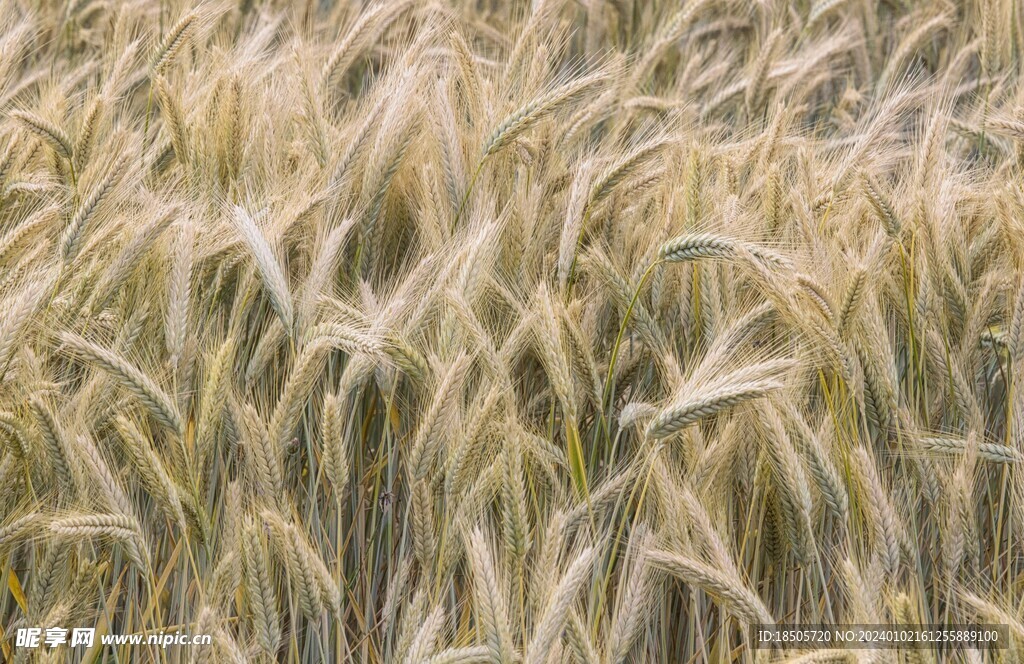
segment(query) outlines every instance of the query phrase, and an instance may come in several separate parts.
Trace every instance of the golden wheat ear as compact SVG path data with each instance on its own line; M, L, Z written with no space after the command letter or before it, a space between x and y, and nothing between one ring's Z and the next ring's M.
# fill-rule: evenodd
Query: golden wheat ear
M153 415L157 420L172 432L180 435L184 432L181 417L171 398L146 374L123 358L113 352L70 332L59 334L59 340L70 353L106 372L139 400Z
M288 335L292 335L293 314L292 295L285 274L279 261L266 238L252 217L245 209L236 205L231 208L230 213L235 223L235 227L252 254L271 303Z

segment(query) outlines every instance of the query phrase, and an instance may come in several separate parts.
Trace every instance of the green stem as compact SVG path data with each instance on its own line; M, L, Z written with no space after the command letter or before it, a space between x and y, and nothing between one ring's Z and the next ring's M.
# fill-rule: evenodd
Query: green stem
M615 341L609 363L603 398L603 408L610 408L613 389L613 381L614 371L623 336L633 310L645 284L655 267L662 263L661 259L653 262L645 271L641 277L634 294L626 310Z

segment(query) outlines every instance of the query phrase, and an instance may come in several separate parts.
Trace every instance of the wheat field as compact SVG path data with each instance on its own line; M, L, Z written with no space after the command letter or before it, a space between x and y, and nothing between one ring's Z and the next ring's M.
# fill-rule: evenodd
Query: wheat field
M314 1L0 0L0 659L13 662L344 662L434 664L1021 661L1024 655L1024 351L1024 6L1016 0L436 0ZM753 624L1006 625L1005 649L892 650L758 649ZM94 628L98 635L208 634L210 645L18 645L19 629Z

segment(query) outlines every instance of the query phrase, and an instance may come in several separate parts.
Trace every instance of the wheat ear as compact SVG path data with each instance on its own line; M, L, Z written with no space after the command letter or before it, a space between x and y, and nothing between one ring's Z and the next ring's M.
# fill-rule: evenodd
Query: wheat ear
M780 379L769 377L751 380L735 380L731 381L723 379L705 387L695 394L689 394L661 411L648 425L646 432L651 438L658 439L667 437L702 419L750 400L763 397L773 391L781 388L783 384Z
M580 589L592 573L592 567L597 551L592 548L582 550L570 565L555 588L551 592L549 601L535 630L524 660L527 664L542 664L547 661L551 649L560 637L568 616L568 612Z
M105 176L82 202L66 228L61 238L61 258L65 264L71 262L77 255L83 246L86 227L96 213L103 201L108 197L123 174L128 163L129 156L126 152L114 163Z
M504 590L499 584L492 555L482 532L477 528L470 536L467 551L472 569L475 601L475 611L483 629L485 641L492 660L496 662L511 662L513 658L513 645Z
M441 652L427 660L427 664L486 664L493 661L489 651L485 646L473 646L471 647L454 648Z
M536 124L587 91L605 82L609 76L606 72L600 71L565 83L535 98L503 119L484 142L482 153L484 157L494 154L511 143L519 136Z
M25 111L13 111L10 116L19 121L25 129L42 139L56 152L65 159L70 160L73 153L73 148L71 140L65 132L53 123L35 114Z
M774 620L762 600L739 580L696 560L685 556L664 551L654 550L648 554L651 564L678 577L685 582L699 587L720 600L726 609L745 622L752 624L774 624Z
M130 392L148 409L161 424L179 435L183 433L181 418L173 401L152 379L126 360L113 352L86 340L72 332L63 332L58 335L59 340L74 354L105 371Z
M124 442L123 447L132 459L135 467L147 489L159 505L167 517L177 524L183 532L186 527L186 521L177 486L171 478L162 460L153 449L149 441L143 436L134 423L121 414L115 418L115 425Z
M199 15L195 12L188 12L171 27L157 46L152 63L152 68L156 73L161 73L170 65L180 49L188 40L199 19Z
M652 539L643 528L639 528L631 534L631 544L634 548L631 567L627 576L623 571L624 582L621 586L612 630L608 639L608 663L619 664L626 661L641 626L645 623L650 606L650 571L647 567L647 555Z
M1024 458L1020 452L1012 447L995 443L979 442L976 446L978 457L989 462L1003 464L1015 464L1021 462ZM943 454L960 455L965 453L970 448L966 439L945 437L928 436L920 438L918 442L926 450Z
M274 310L280 319L287 333L291 337L294 312L291 294L284 271L266 239L251 216L241 207L236 205L231 207L235 225L252 254Z
M149 572L148 548L139 528L139 524L128 515L120 514L76 514L57 518L49 522L49 530L56 535L67 538L94 537L109 537L121 543L125 552L138 569L145 573Z
M279 649L281 636L276 595L263 539L260 535L260 526L251 518L245 526L242 550L245 574L245 587L259 646L268 656L275 656Z

